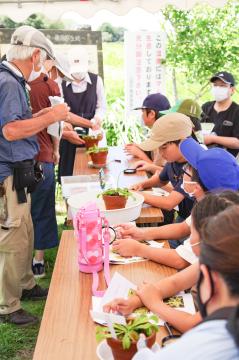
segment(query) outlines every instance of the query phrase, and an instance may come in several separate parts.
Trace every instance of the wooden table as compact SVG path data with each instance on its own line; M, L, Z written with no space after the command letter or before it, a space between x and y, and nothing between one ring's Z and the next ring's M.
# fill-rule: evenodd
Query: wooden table
M53 273L48 296L35 349L33 360L97 360L96 351L97 344L95 338L95 325L91 319L89 312L91 305L91 297L92 275L80 273L78 269L77 258L77 249L76 242L73 235L73 231L67 231L63 232ZM175 273L176 270L150 261L146 261L127 265L111 265L111 275L117 270L123 275L136 284L140 284L144 280L151 282L157 281L161 278ZM157 338L159 342L161 338L166 335L164 328L160 328ZM100 277L100 286L104 289L104 284L101 272Z
M112 175L116 182L119 180L118 183L119 187L128 187L138 182L141 182L147 179L146 171L139 171L135 174L130 174L125 175L123 172L124 169L129 168L133 168L136 161L136 159L127 157L121 147L110 147L109 150L108 161L107 159L108 164L104 173ZM85 175L98 174L99 169L91 168L87 165L91 158L86 153L85 148L77 148L76 153L73 175ZM161 209L155 207L149 206L151 207L144 207L142 208L140 216L136 221L137 224L154 223L161 223L165 220Z

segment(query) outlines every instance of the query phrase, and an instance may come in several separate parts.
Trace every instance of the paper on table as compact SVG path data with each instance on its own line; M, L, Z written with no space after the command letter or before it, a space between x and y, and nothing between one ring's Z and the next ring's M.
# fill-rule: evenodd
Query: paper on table
M55 137L60 139L62 135L64 123L64 121L59 121L48 126L47 131L48 134ZM55 96L49 96L49 98L51 105L52 106L64 103L64 99L63 97ZM64 120L63 118L62 120Z
M144 261L148 260L147 259L140 257L136 256L128 257L124 257L112 251L112 247L111 245L110 250L109 257L110 263L115 264L128 264L136 262ZM164 242L158 242L153 240L144 241L150 246L156 248L161 248L164 246Z
M104 295L103 298L92 297L92 309L90 312L92 319L97 322L103 324L107 324L107 317L110 316L112 322L117 322L122 324L123 320L125 325L125 317L118 314L108 313L103 313L103 306L107 303L118 297L122 298L122 297L127 299L128 295L130 289L134 289L138 288L134 284L117 272L115 272L110 282L109 286Z
M103 306L107 303L111 301L116 298L123 298L127 299L131 290L136 290L137 286L124 277L116 271L107 289L103 298L98 298L92 297L92 307L91 316L94 321L102 324L106 324L106 318L104 318ZM192 294L188 293L181 292L174 296L164 300L165 303L174 308L180 311L183 311L191 314L195 314L195 309ZM149 316L153 314L147 308L141 307L140 309L136 309L129 317L133 317L137 315L137 313L143 313ZM163 320L159 319L158 325L163 326L164 322ZM120 316L119 321L122 321L123 316L116 314L111 314L114 315ZM119 319L114 319L117 321Z

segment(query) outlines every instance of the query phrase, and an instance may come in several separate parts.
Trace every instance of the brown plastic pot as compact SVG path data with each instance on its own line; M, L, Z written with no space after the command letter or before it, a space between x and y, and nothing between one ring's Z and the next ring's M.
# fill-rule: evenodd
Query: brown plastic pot
M104 201L106 210L110 210L117 209L125 208L126 204L128 198L126 196L120 195L104 195L102 196Z
M85 145L86 149L88 149L95 146L98 146L98 144L100 140L97 136L97 138L93 137L91 138L86 138L84 139L83 137L84 142L85 140Z
M121 341L117 339L109 338L105 340L107 340L107 344L109 345L111 349L113 354L114 360L131 360L137 351L137 342L132 342L130 348L126 350L124 350L122 345L122 341ZM147 347L151 348L154 344L156 340L156 334L155 331L152 335L147 338L146 339Z
M92 160L93 164L97 165L98 166L105 166L106 164L107 157L108 153L108 151L101 151L103 152L94 153L90 153L90 156Z

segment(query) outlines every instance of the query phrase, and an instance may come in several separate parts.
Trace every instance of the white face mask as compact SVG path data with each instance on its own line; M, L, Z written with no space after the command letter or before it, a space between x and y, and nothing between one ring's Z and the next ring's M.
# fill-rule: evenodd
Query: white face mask
M79 72L75 73L72 73L72 76L77 80L82 80L86 77L87 73L88 72Z
M31 82L38 78L41 74L42 72L42 65L39 71L35 71L34 69L34 65L33 63L33 68L29 76L28 81L29 82Z
M63 79L58 75L56 79L54 80L58 85L62 85L62 83Z
M228 87L217 86L213 86L211 90L211 92L215 100L218 102L225 100L230 96L229 89Z
M190 181L188 182L184 182L181 184L181 188L187 195L188 193L188 196L192 198L196 196L194 196L195 192L194 190L194 192L190 192L190 193L185 190L184 183L196 184L196 182Z

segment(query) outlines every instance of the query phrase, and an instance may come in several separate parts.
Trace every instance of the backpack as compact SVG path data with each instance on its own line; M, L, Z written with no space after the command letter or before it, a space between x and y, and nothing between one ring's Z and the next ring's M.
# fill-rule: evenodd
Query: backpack
M73 220L74 229L78 245L78 263L80 271L86 273L92 273L93 275L92 293L96 296L103 296L105 291L97 291L99 281L98 274L99 271L104 270L104 276L108 287L110 281L109 258L109 249L110 239L109 224L105 217L102 216L95 203L92 203L80 208Z

